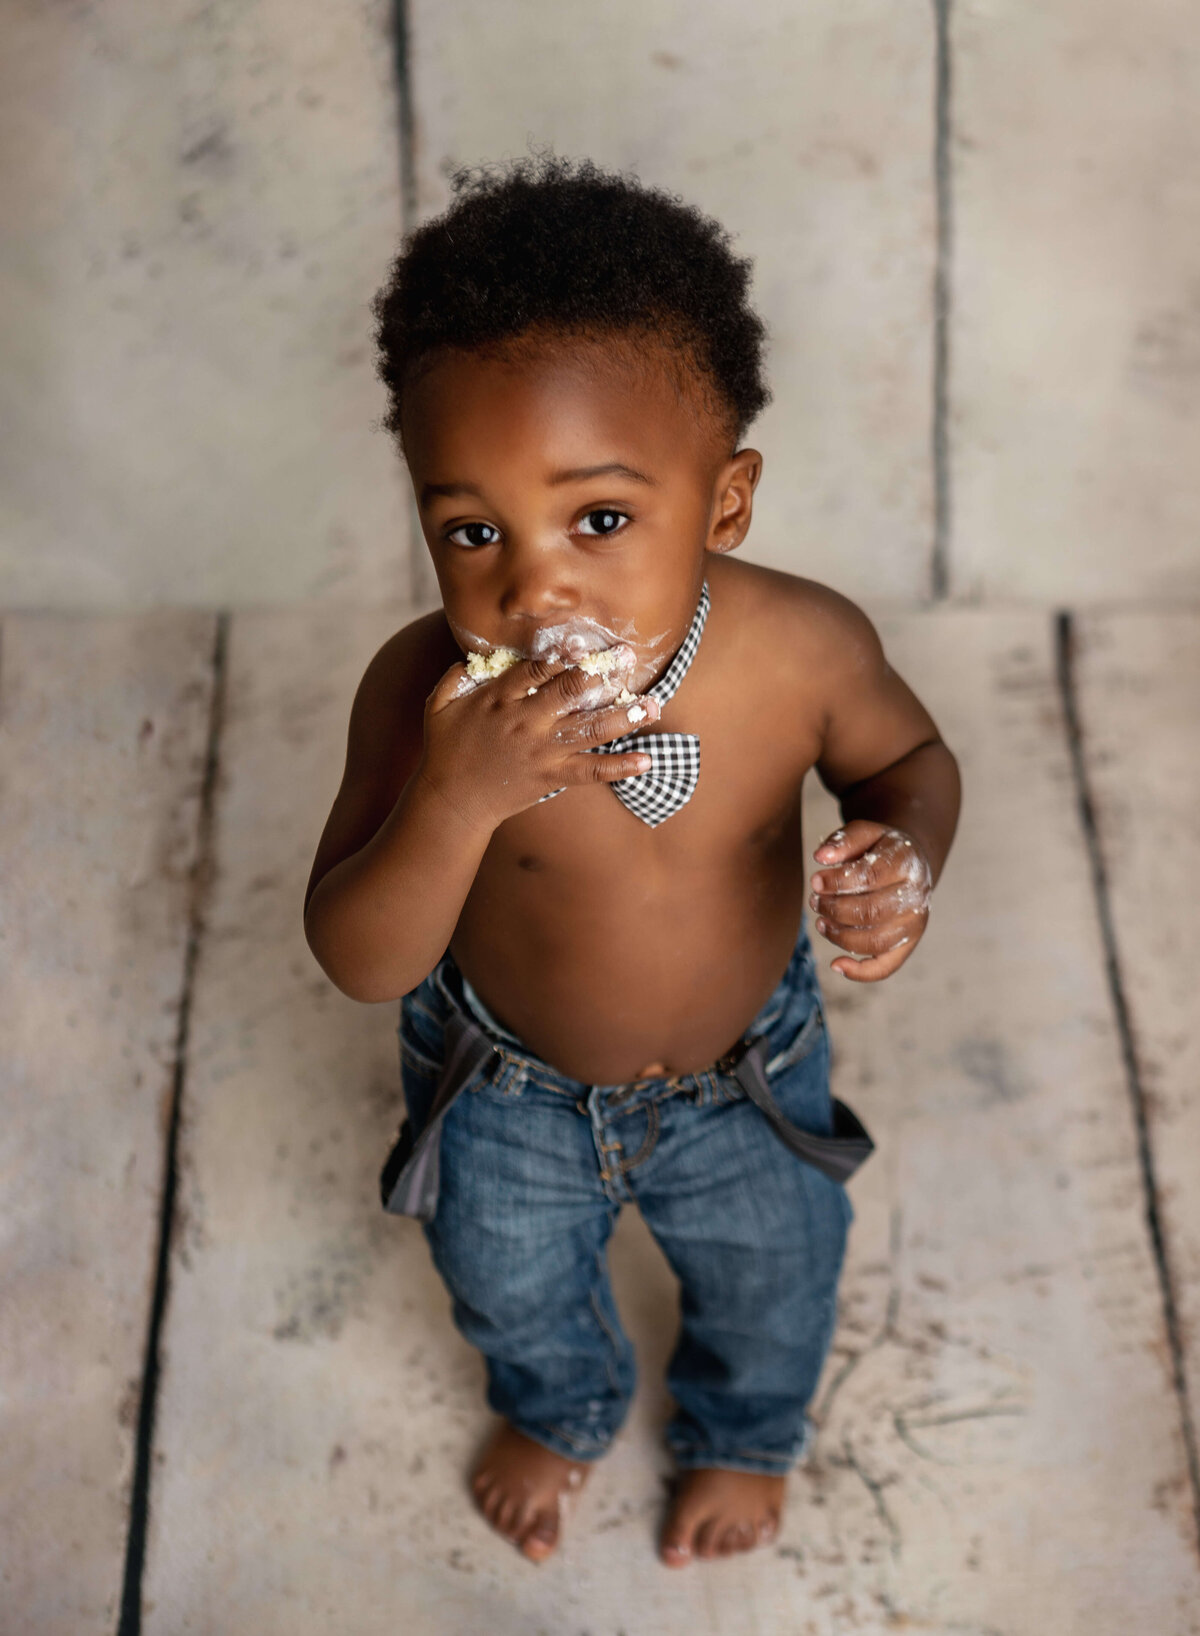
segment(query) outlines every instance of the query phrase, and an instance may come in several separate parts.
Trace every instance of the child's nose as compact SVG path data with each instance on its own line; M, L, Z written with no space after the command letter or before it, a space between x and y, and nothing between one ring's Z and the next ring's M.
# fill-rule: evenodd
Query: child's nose
M501 611L507 620L527 622L532 627L554 626L582 618L585 610L563 583L552 559L552 553L536 545L523 551L516 542L510 542L507 557L507 585L500 598Z

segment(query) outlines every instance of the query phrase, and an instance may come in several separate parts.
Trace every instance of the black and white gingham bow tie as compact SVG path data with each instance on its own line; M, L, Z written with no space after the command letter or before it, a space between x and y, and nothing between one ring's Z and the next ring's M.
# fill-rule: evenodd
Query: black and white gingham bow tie
M688 803L697 785L700 769L700 736L670 732L638 735L633 732L606 743L590 747L585 753L614 754L627 751L636 743L638 750L651 756L650 769L613 782L609 786L630 812L650 826L656 827ZM662 677L644 692L664 707L680 686L698 649L710 606L709 587L705 579L696 611L683 643ZM562 793L566 786L539 797L539 803Z

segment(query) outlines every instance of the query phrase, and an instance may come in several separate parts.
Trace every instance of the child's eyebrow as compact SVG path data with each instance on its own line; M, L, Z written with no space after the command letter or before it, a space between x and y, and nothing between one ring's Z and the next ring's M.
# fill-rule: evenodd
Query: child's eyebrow
M551 474L547 481L550 487L604 475L620 475L651 486L658 486L657 481L648 475L622 463L613 462L590 467L576 468ZM421 491L421 505L434 496L453 497L466 494L479 498L485 498L477 486L467 483L453 483L445 484L425 483Z

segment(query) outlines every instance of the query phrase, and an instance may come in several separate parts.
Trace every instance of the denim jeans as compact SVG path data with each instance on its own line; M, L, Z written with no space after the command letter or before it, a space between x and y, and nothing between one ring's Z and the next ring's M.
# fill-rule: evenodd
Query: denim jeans
M456 1008L482 1028L494 1051L443 1115L436 1213L422 1224L434 1262L451 1295L454 1324L486 1360L489 1405L526 1436L573 1461L590 1461L606 1453L627 1414L635 1387L635 1359L612 1297L606 1247L622 1205L634 1202L681 1284L681 1326L666 1377L676 1409L665 1439L680 1469L714 1466L781 1475L805 1455L813 1430L807 1411L833 1335L837 1287L853 1210L844 1186L791 1151L722 1059L695 1074L592 1086L555 1071L488 1012L447 951L430 976L402 1000L398 1033L403 1084L410 1123L419 1132L429 1114L444 1065L446 1020ZM829 1093L830 1044L811 950L803 921L785 973L742 1037L762 1036L766 1086L783 1122L797 1131L835 1138L834 1113L854 1119Z

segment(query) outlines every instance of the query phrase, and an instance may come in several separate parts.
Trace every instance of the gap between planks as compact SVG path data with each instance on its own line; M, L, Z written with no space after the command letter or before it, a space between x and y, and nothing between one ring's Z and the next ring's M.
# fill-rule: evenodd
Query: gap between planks
M1134 1041L1112 912L1108 872L1102 849L1088 774L1078 704L1075 670L1076 631L1072 612L1060 609L1055 620L1056 669L1065 722L1079 817L1085 840L1104 953L1105 968L1120 1042L1125 1076L1135 1122L1145 1210L1160 1288L1171 1361L1172 1379L1178 1406L1190 1482L1198 1550L1200 1546L1200 1458L1185 1371L1183 1341L1176 1294L1159 1209L1159 1191L1142 1075Z
M172 1089L166 1138L157 1255L140 1393L126 1550L117 1636L140 1636L142 1588L150 1498L155 1413L160 1371L161 1336L169 1287L171 1242L175 1211L178 1140L185 1082L192 996L198 953L204 926L203 911L213 877L213 829L221 731L224 721L230 613L224 609L215 618L209 722L195 855L191 873L186 947L180 1005L173 1055Z

